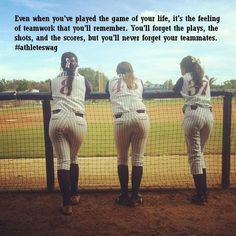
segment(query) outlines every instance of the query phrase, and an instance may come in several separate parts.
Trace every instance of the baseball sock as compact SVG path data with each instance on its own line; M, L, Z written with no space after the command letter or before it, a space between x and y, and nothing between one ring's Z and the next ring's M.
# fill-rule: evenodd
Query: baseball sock
M206 199L207 197L207 181L206 168L203 168L203 194Z
M122 196L123 195L128 195L128 178L129 180L128 166L126 165L118 165L118 173L121 189Z
M198 197L202 197L203 193L203 174L196 174L198 175L193 175L193 177L194 181L197 194Z
M70 192L70 172L71 171L62 169L57 171L58 177L59 186L62 194L63 200L63 206L71 204L70 203L70 195L71 197Z
M143 166L133 166L132 169L132 197L136 197L138 194L140 186L143 173Z
M71 189L71 195L77 195L78 193L78 189L79 173L79 165L77 164L71 164L70 167L70 173Z

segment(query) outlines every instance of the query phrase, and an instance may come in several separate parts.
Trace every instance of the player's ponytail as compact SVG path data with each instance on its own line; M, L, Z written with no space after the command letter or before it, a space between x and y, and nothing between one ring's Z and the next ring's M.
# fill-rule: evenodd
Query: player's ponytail
M62 54L61 59L61 66L67 77L66 85L67 87L67 95L68 97L71 93L72 89L72 85L75 75L75 71L78 66L78 59L76 55L74 53L70 52L66 52Z
M68 97L71 93L72 89L72 85L74 78L74 76L68 76L67 79L67 86L68 90L67 95Z
M191 73L193 79L196 86L200 87L202 86L203 75L204 77L204 72L199 60L192 56L188 56L183 58L180 64L181 68L184 69L185 73Z
M129 89L133 89L134 87L134 81L135 79L132 66L129 62L124 61L120 63L117 66L117 67L116 71L119 76L122 76Z

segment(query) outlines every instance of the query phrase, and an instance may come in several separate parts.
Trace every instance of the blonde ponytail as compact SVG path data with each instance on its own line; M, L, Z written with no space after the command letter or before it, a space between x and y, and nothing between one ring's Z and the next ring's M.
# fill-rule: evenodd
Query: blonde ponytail
M117 65L117 69L116 70L117 74L122 76L129 89L134 89L136 88L135 79L132 66L129 62L124 61L122 62Z

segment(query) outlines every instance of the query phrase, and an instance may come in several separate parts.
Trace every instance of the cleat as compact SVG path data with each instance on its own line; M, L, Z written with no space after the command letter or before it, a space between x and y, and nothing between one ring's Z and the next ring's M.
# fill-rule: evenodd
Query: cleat
M72 213L72 206L70 205L64 205L66 206L62 206L61 210L64 215L71 215Z
M141 194L136 195L138 196L132 196L130 202L130 206L133 207L140 205L144 204L143 203L143 199Z
M128 195L122 195L122 194L118 196L115 200L116 203L120 205L127 206L129 206L130 200Z
M204 202L208 203L208 194L206 193L207 194L203 194Z
M71 205L78 205L80 200L80 195L75 195L71 196Z
M198 205L206 205L204 204L208 201L207 200L204 196L194 195L191 200L192 203Z

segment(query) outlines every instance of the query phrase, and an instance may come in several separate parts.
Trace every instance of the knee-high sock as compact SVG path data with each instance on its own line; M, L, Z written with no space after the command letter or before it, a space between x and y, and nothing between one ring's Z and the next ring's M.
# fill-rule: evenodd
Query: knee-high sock
M139 191L142 178L143 172L143 166L133 166L132 169L132 196L137 196L137 195Z
M193 177L195 185L197 195L200 197L203 195L203 174L199 174L197 175L193 175Z
M203 168L203 190L202 188L203 192L203 195L207 196L207 181L206 168Z
M69 205L70 203L70 172L69 170L58 170L58 179L60 190L62 194L63 200L63 205Z
M129 177L128 166L126 165L118 165L118 174L120 183L121 191L122 195L128 195L128 183Z
M70 173L71 189L71 195L77 195L78 193L78 189L79 173L79 165L77 164L71 164L70 167Z

